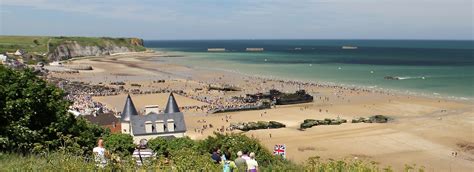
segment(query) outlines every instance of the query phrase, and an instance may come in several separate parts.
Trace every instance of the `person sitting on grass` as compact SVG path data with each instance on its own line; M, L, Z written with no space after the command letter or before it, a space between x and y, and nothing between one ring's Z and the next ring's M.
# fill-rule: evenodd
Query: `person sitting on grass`
M221 162L221 166L223 167L223 172L229 172L238 171L238 167L236 166L235 162L230 160L231 156L232 155L228 152L226 152L225 154L224 152L225 161L224 158Z

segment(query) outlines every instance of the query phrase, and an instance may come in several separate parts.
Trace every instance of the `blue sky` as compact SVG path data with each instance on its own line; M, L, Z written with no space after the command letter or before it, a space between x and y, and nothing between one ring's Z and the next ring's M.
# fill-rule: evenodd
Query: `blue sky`
M473 40L473 0L239 0L170 0L166 1L158 0L107 0L97 1L91 0L0 0L0 35L47 35L137 37L148 39L468 39Z

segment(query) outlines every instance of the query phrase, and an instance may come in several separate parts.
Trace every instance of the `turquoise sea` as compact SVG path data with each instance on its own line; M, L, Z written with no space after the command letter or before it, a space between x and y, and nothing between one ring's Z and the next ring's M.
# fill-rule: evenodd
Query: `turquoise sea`
M331 83L393 90L403 92L462 99L474 99L474 41L417 40L178 40L171 41L145 41L145 46L160 51L166 51L171 55L181 56L177 58L170 58L172 63L176 63L198 68L209 68L244 73L244 74L305 81ZM208 48L225 48L226 52L207 52ZM264 48L263 52L246 52L245 48ZM383 78L387 76L396 77L400 80L390 80ZM344 49L343 46L358 47L355 49Z

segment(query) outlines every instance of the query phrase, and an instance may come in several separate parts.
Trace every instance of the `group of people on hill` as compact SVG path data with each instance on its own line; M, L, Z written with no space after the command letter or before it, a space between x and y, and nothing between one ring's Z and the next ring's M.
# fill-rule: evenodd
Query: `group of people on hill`
M137 165L140 166L150 163L151 160L155 157L156 157L156 153L151 149L147 146L147 141L146 139L142 139L134 151L131 157L135 160ZM97 166L102 168L106 166L108 162L108 159L111 159L112 157L106 149L105 150L103 139L99 138L97 145L98 146L93 149L93 154L94 160Z
M256 156L254 152L251 152L249 155L247 150L237 152L237 158L234 160L231 159L231 153L227 151L223 154L220 149L216 148L213 152L211 156L212 160L217 164L220 164L223 170L223 172L257 172L258 170L258 163L256 160Z
M223 172L258 172L258 163L256 160L256 156L254 152L249 153L246 150L237 152L237 158L233 160L231 158L231 153L227 151L225 153L221 153L221 149L217 148L212 152L211 158L216 164L220 164L222 168ZM150 162L156 155L152 149L148 148L146 139L142 139L137 147L134 151L132 155L138 166L141 166ZM103 139L99 138L97 143L97 147L93 148L93 155L95 163L98 167L103 168L108 164L108 160L112 157L105 148Z

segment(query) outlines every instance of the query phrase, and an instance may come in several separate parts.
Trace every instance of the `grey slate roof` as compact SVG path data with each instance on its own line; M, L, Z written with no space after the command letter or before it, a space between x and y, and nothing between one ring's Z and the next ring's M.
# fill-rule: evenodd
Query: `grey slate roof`
M164 113L175 113L180 112L179 108L174 97L173 93L172 92L169 96L169 97L166 107L164 111Z
M92 123L102 126L108 125L112 125L113 123L118 124L120 124L120 119L116 118L113 113L105 113L97 116L89 115L84 115L84 118L91 122Z
M186 127L183 113L179 112L175 113L159 113L159 114L152 112L147 115L143 115L131 116L131 123L133 135L137 136L138 135L147 135L165 133L177 133L184 132L186 131ZM150 133L146 133L145 124L146 121L151 121L153 126L156 128L156 121L161 120L163 121L166 126L168 119L173 119L176 127L174 131L172 132L169 131L168 128L165 128L164 132L157 132L156 130Z
M125 103L124 108L121 114L121 121L129 121L131 120L131 116L138 116L138 113L136 109L130 96L131 95L128 95Z

